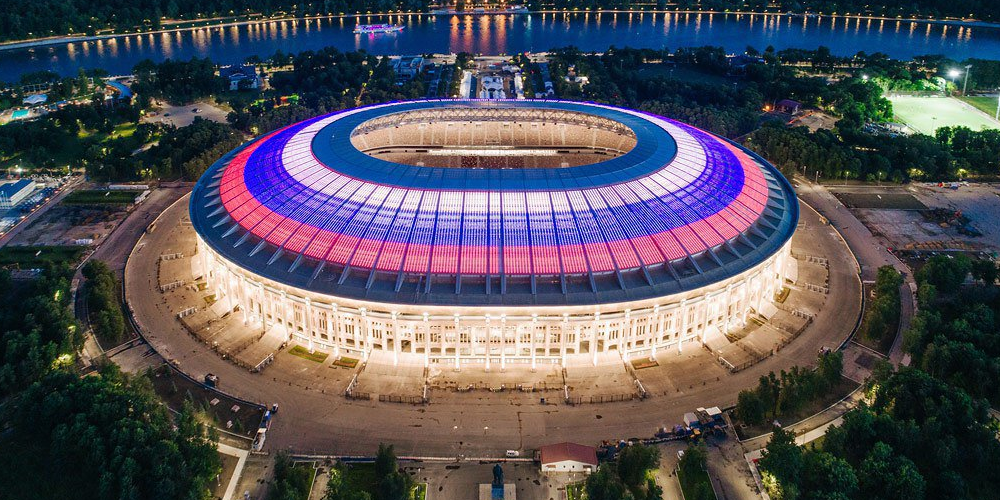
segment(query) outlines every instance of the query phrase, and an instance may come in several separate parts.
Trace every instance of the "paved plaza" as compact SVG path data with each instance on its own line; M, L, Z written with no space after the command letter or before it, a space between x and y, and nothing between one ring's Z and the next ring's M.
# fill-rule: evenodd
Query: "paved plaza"
M634 370L618 357L601 358L596 365L575 361L564 367L540 364L535 371L510 363L506 369L465 364L457 373L450 363L433 363L427 368L411 360L377 356L353 367L344 367L332 353L321 360L291 354L292 346L266 345L261 352L272 352L274 358L255 374L247 366L262 353L249 358L240 355L266 343L265 337L282 338L282 333L247 326L200 284L197 266L191 266L194 249L186 197L161 213L153 230L140 238L126 268L126 294L145 338L158 353L197 380L209 372L219 376L221 390L264 404L278 403L282 407L271 428L265 450L290 449L300 453L371 454L380 442L394 443L400 456L481 457L502 456L507 449L530 450L549 443L567 441L596 444L604 440L650 436L659 428L681 422L683 414L701 406L728 406L734 404L739 390L754 385L761 375L798 365L812 365L820 348L835 348L843 342L859 313L860 284L855 261L836 232L805 206L793 249L798 265L798 280L790 285L787 297L769 319L761 317L733 333L725 345L705 347L695 344L657 353L654 361ZM755 361L737 372L720 359L723 347ZM422 396L427 385L428 404L381 401L378 395ZM371 395L365 399L346 399L343 394L356 377L354 390ZM618 394L622 401L599 403L600 397ZM563 387L569 388L571 399L581 404L567 405ZM640 384L648 397L640 399Z

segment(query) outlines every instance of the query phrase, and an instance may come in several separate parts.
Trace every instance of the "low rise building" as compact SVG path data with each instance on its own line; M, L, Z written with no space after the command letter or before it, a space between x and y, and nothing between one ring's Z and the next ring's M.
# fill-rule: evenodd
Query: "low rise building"
M259 89L263 81L252 66L236 65L231 66L223 67L219 69L220 76L228 80L229 91L240 90Z
M18 205L22 202L35 191L36 185L35 181L28 179L21 179L19 180L0 184L0 209L10 209Z
M411 79L420 73L424 60L422 56L403 56L392 59L392 66L398 77Z
M581 472L589 473L597 471L598 463L595 447L566 442L541 447L540 452L541 472Z

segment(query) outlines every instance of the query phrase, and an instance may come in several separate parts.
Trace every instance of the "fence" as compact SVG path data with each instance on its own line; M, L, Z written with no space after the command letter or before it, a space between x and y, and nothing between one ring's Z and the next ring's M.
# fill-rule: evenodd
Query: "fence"
M424 398L419 396L399 395L394 395L380 394L378 397L379 402L398 403L403 403L417 405L421 405L427 403Z
M619 394L598 395L590 396L570 396L566 398L566 403L571 405L590 404L595 404L615 402L621 402L633 400L637 398L636 393L623 393Z

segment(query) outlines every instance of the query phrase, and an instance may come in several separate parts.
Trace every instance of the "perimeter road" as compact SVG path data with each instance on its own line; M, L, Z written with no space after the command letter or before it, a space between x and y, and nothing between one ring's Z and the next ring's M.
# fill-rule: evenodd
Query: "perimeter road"
M901 305L900 326L898 332L903 332L908 328L916 309L913 294L916 284L909 267L890 252L886 248L857 217L823 186L796 179L796 190L800 198L829 220L830 224L841 234L861 265L861 276L863 281L874 281L879 267L886 265L891 265L904 276L904 282L900 289ZM902 335L898 333L889 354L890 361L896 365L908 365L910 357L902 351Z

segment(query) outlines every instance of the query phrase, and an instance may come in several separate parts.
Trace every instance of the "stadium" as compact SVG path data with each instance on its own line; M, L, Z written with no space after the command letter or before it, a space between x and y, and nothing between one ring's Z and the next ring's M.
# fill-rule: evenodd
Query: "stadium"
M310 119L251 141L217 161L197 183L190 200L190 217L198 238L195 264L213 292L250 326L281 329L286 339L315 349L366 358L375 350L425 363L482 364L596 362L599 353L617 353L626 359L696 346L745 324L749 316L769 306L791 268L790 241L798 222L799 206L790 185L773 166L741 147L688 125L634 110L580 102L447 100L391 103L347 110Z

